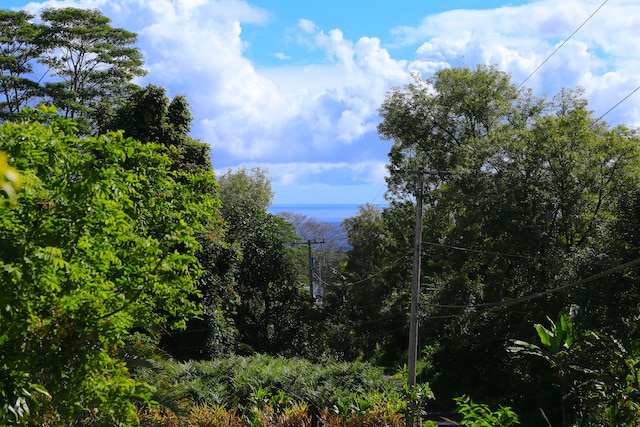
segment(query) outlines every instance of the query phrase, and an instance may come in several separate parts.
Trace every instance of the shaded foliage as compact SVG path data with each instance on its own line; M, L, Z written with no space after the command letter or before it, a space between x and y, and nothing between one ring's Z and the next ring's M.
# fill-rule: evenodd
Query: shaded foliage
M356 218L346 221L352 249L347 267L353 285L343 288L345 319L353 319L343 335L353 347L351 354L403 354L405 343L394 339L407 324L401 316L393 330L390 315L404 303L410 279L411 263L400 261L411 249L414 209L412 195L417 187L417 171L424 170L427 191L425 199L421 309L421 352L428 358L425 365L437 395L445 399L473 392L473 398L515 407L525 421L539 426L542 409L553 425L588 419L588 412L573 406L571 417L563 417L559 407L564 397L551 372L542 368L538 360L512 360L504 350L510 339L533 339L531 326L572 303L581 307L573 323L580 328L604 331L629 344L637 341L637 328L633 325L638 303L634 270L615 271L595 282L582 284L582 280L633 259L637 253L635 204L640 156L637 132L623 126L611 127L595 122L580 91L564 90L551 99L539 99L509 83L509 76L488 65L473 69L445 69L424 81L418 76L406 87L391 90L379 110L383 120L378 129L383 138L392 139L388 180L390 207L378 213L363 209ZM580 353L583 365L604 366L596 354ZM607 399L603 397L593 408L604 411ZM582 398L591 393L581 389ZM379 343L375 353L372 342ZM371 319L371 327L362 319ZM358 321L364 326L358 333Z
M270 181L264 171L240 169L235 172L229 171L219 179L222 208L221 213L228 226L227 242L239 252L234 272L235 290L239 296L239 303L234 317L240 336L241 352L257 352L271 354L297 355L306 353L313 330L314 311L307 293L297 280L293 260L292 245L297 239L292 226L281 218L266 212L272 196Z
M205 270L197 283L202 296L197 302L204 304L203 318L190 320L186 331L170 331L161 342L162 347L181 360L207 358L229 352L235 344L236 333L231 315L237 303L233 274L237 256L234 249L226 243L220 212L221 207L218 190L209 155L209 146L188 136L192 120L188 102L181 95L168 100L165 89L152 84L133 92L103 125L108 130L123 130L125 135L147 143L157 143L165 146L171 159L171 168L176 180L184 187L184 193L171 195L176 200L198 196L203 202L193 219L205 225L195 236L201 246L196 256Z

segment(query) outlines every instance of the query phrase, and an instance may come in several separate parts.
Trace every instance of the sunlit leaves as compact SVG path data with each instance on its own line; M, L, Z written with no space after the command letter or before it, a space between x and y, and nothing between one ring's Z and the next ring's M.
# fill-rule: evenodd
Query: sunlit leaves
M7 196L10 202L15 202L16 198L16 191L20 189L22 185L22 179L19 173L7 164L7 158L6 153L0 152L0 188Z
M0 10L0 95L3 99L0 103L0 119L11 117L17 113L38 95L38 77L33 74L35 61L41 51L35 42L40 30L40 25L32 22L33 16L24 11L18 11Z
M114 357L130 328L151 329L182 326L187 318L199 312L196 284L201 269L195 255L200 246L193 234L201 226L190 216L198 197L170 197L184 191L184 187L175 181L170 159L162 146L125 139L121 133L79 138L67 132L71 123L39 110L47 117L46 124L26 120L20 123L5 123L0 126L1 149L9 155L25 180L15 208L0 208L0 273L3 286L0 303L0 364L11 376L29 375L29 382L45 387L51 397L50 409L63 419L69 419L82 410L91 408L95 415L125 422L132 414L131 397L147 398L149 390L129 377L125 366Z
M563 90L551 99L533 97L530 92L512 87L507 75L490 66L473 69L442 70L426 81L417 77L405 88L392 90L380 109L382 121L378 128L383 138L393 139L389 192L392 200L408 200L417 187L416 169L453 170L444 180L437 174L426 174L427 190L425 200L423 251L427 263L423 264L423 276L430 292L424 292L425 308L431 318L422 330L427 342L436 342L439 350L433 359L446 387L484 389L495 395L496 380L520 394L518 383L527 374L533 387L544 387L550 373L519 365L516 373L495 350L511 339L537 339L530 324L537 324L541 339L560 355L572 341L541 325L545 314L575 303L583 308L574 321L582 328L615 331L615 336L637 339L637 276L633 269L584 286L557 291L562 285L574 283L638 257L638 188L640 184L640 148L637 131L624 126L612 127L594 117L581 90ZM406 224L396 238L401 242L408 228ZM533 344L526 351L542 351ZM404 217L412 218L414 206ZM399 212L397 203L389 210ZM559 330L570 325L555 324ZM502 305L504 300L518 303Z

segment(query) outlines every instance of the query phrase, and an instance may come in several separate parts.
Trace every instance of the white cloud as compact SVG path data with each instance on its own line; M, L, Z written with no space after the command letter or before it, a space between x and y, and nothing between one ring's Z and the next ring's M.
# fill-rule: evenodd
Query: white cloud
M281 188L288 187L295 188L301 191L311 191L318 188L333 187L352 187L365 186L378 189L384 187L385 183L384 179L387 174L386 162L377 160L352 163L342 162L315 162L302 163L298 162L282 163L246 163L242 165L249 168L258 167L268 170L274 188Z
M298 22L298 27L304 32L310 34L318 31L318 28L314 22L310 20L306 19L300 19Z
M274 204L285 204L294 202L299 204L334 203L362 204L367 203L384 203L383 197L386 187L384 179L386 175L385 161L369 161L351 164L347 163L324 163L303 165L298 163L260 165L268 169L273 179L273 187L276 192Z
M486 63L497 64L499 68L511 73L515 84L521 83L540 65L548 61L527 80L525 85L531 87L539 94L553 95L563 87L583 86L596 115L602 114L638 86L640 79L640 46L637 42L637 31L640 3L632 1L607 2L587 21L590 15L603 4L600 0L565 0L561 2L554 0L543 0L516 7L508 6L496 9L479 11L459 10L428 16L416 27L398 27L394 31L398 45L417 44L416 58L429 69L440 67L445 63L450 66ZM640 102L640 96L625 101L625 108L615 110L604 118L614 123L622 122L634 126L640 123L640 117L637 113ZM569 36L584 22L583 27L568 41ZM548 58L558 48L557 52Z
M192 105L196 119L194 135L212 145L214 165L219 169L248 162L267 164L279 185L312 185L321 179L336 183L382 182L389 145L378 141L375 128L379 119L376 111L390 87L405 84L410 71L417 70L427 77L440 68L481 63L491 63L512 74L514 83L519 84L558 47L601 4L601 0L539 0L525 5L483 10L458 10L427 16L415 27L402 26L394 29L395 45L383 45L377 34L350 40L341 29L320 27L310 19L301 19L285 34L300 46L325 56L316 62L302 65L286 61L275 67L257 67L244 55L247 45L242 33L249 25L270 25L271 13L241 0L66 0L31 4L30 10L43 6L78 6L102 9L115 25L138 33L149 74L145 81L166 87L170 94L184 94ZM636 36L640 11L640 3L632 0L609 2L531 78L525 83L539 93L555 94L561 87L584 86L596 114L602 114L640 84L640 46ZM605 119L640 126L640 97L639 92ZM415 46L415 58L393 58L394 47ZM290 57L280 51L276 56L284 60Z

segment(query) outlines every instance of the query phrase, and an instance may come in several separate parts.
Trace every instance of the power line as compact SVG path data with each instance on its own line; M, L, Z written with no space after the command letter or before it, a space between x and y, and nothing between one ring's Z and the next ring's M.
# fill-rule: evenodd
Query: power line
M588 127L588 129L590 129L604 117L616 108L640 89L640 85L632 91L603 114L592 122Z
M529 80L541 67L545 65L547 61L567 43L586 23L609 1L605 0L585 21L583 21L581 25L565 40L537 67L517 86L517 90L518 89L523 86L525 82Z
M413 252L408 252L395 260L387 266L381 269L362 279L358 280L354 282L348 282L344 284L350 286L359 284L380 276L381 274L390 269L396 265L409 256Z
M434 304L426 304L426 306L438 308L465 309L466 308L485 308L504 307L516 304L565 290L577 286L583 285L600 279L609 275L635 266L640 264L640 258L636 258L636 259L609 269L581 280L567 284L551 289L525 296L516 298L493 302L476 304L456 305Z
M525 255L521 255L516 253L506 253L477 249L461 247L457 246L438 243L428 242L423 242L423 245L425 245L458 251L478 254L485 255L491 255L497 257L510 258L534 261L547 261L552 257L541 257ZM603 262L595 262L595 261L590 264L603 266L608 265ZM427 254L423 253L422 255L424 256ZM461 263L465 263L462 260Z
M386 184L384 184L376 195L371 203L373 206L374 204L374 203L380 195L384 190L386 188Z
M481 254L490 255L501 257L513 258L533 260L544 260L547 258L539 257L535 257L523 255L502 253L498 252L488 251L455 246L437 243L429 242L423 242L424 245L432 246L437 247L459 251L473 253Z

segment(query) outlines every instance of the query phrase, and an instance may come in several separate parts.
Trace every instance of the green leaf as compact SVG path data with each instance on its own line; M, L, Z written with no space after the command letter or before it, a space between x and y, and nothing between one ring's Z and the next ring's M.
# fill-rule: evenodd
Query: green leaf
M540 339L542 344L547 346L551 346L552 344L553 333L540 324L535 324L534 327L536 330Z

